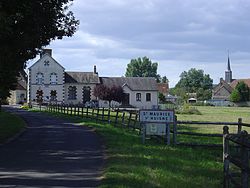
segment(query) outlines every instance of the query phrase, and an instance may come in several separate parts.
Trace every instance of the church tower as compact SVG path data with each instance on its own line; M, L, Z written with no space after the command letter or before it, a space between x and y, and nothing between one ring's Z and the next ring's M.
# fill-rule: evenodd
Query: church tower
M231 83L232 81L232 73L230 65L230 60L229 55L228 53L228 57L227 70L225 72L225 80L227 83Z

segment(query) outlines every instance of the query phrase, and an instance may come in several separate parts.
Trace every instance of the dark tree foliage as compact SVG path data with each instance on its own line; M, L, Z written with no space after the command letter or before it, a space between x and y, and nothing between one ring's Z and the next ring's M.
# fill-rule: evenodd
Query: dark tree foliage
M124 96L124 92L122 87L120 86L112 86L110 89L110 96L111 96L109 101L113 100L118 102L122 102Z
M111 101L114 101L121 102L124 96L124 94L123 90L121 86L116 86L114 85L110 87L107 86L102 84L100 84L95 86L93 93L94 96L102 100L106 100L109 101L109 105Z
M168 81L167 77L165 76L164 75L161 79L162 84L163 83L167 83Z
M248 86L245 82L241 81L236 85L236 86L232 93L230 97L231 101L236 102L242 102L249 101L250 90Z
M212 89L212 85L213 81L208 74L204 74L204 71L202 70L198 70L194 68L192 68L187 72L185 71L181 73L179 82L177 83L175 87L175 91L179 91L180 90L185 93L197 93L197 97L199 100L203 100L208 99L211 97ZM180 96L180 94L178 93L174 93L176 94Z
M65 36L69 37L74 34L80 22L74 18L73 12L69 11L68 6L73 0L1 0L0 3L0 99L4 99L9 95L9 90L15 88L16 78L21 70L25 68L27 60L34 58L37 54L41 52L42 47L48 45L52 40L61 39Z

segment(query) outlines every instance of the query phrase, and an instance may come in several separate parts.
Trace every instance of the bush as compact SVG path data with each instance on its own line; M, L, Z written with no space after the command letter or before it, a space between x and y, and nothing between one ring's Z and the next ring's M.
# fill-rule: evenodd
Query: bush
M29 110L29 105L26 103L25 103L19 108L27 110L28 108Z
M177 109L176 112L178 114L191 114L202 115L202 114L197 108L193 107L186 103L185 103L182 108L181 107L178 111Z

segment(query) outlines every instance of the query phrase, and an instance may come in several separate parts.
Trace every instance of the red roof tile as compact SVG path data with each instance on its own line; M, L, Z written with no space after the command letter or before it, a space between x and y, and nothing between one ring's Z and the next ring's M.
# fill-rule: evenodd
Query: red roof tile
M232 88L235 88L237 84L241 81L242 81L246 84L247 84L249 88L250 86L250 79L237 79L235 80L230 84Z

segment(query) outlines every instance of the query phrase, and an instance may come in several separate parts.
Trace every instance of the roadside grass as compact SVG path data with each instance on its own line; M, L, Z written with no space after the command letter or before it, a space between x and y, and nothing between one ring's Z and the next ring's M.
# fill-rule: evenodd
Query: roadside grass
M141 142L141 137L133 132L125 129L112 127L111 125L101 125L97 123L85 122L82 124L90 125L96 128L97 132L104 137L107 149L108 161L101 187L171 187L181 188L222 187L222 149L213 149L195 148L176 146L166 146L163 142L151 140L146 140L145 146Z
M3 111L1 112L0 113L0 144L4 143L5 142L9 139L14 136L18 133L25 128L25 122L19 117L13 114L11 114Z

